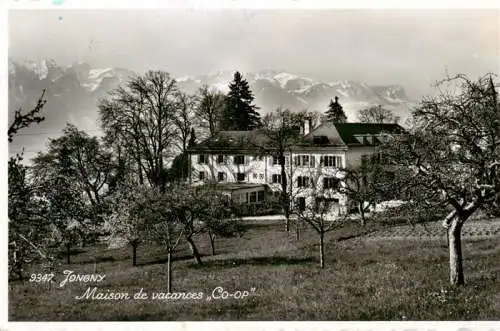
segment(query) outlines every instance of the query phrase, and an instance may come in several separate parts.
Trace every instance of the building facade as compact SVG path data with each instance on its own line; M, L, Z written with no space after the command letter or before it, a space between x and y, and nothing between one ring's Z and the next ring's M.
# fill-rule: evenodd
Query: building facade
M339 189L343 183L343 169L360 165L364 157L373 154L385 134L398 134L404 130L396 124L344 123L325 122L310 130L308 126L285 155L285 169L292 203L306 206L320 199L332 204L334 214L342 214L347 212L348 201L345 195L340 193ZM222 131L217 135L202 142L189 150L191 170L189 180L194 185L200 185L207 181L216 181L223 185L232 185L231 198L235 203L257 203L271 196L278 196L281 191L282 173L278 158L271 149L264 148L269 142L267 137L259 130L252 131ZM238 189L234 189L234 184L238 184Z

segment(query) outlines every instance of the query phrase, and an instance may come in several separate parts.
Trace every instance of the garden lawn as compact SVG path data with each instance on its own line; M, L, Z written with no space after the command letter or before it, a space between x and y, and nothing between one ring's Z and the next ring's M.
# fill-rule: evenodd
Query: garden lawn
M500 251L499 238L463 242L466 287L453 289L448 286L448 252L445 242L437 240L365 240L364 236L355 236L362 231L356 224L326 235L326 268L319 269L317 237L309 230L302 231L300 241L295 241L294 225L287 235L280 220L253 221L247 233L241 238L220 238L216 240L217 251L215 256L209 256L210 248L206 237L197 238L204 263L200 266L195 264L186 246L180 247L173 264L173 292L187 292L204 293L201 300L181 300L151 299L152 292L166 292L166 255L160 247L140 246L138 252L138 267L131 267L130 249L108 249L104 246L85 248L74 254L70 265L62 264L55 273L56 283L51 284L17 281L9 282L9 321L50 321L229 320L497 320L500 316ZM101 290L128 292L131 296L142 288L151 298L142 300L76 300L87 288L96 286ZM82 274L106 274L102 283L71 283L59 288L66 269ZM247 291L251 294L243 299L228 298L207 300L215 288L220 286L229 292ZM35 267L33 272L44 272Z

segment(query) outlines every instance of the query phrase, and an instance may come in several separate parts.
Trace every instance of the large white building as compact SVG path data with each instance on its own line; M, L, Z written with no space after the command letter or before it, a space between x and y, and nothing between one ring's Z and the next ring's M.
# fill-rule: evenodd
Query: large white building
M347 198L337 190L342 183L342 173L340 169L360 165L364 156L372 155L381 141L383 134L395 134L403 132L403 128L396 124L344 123L325 122L309 131L305 125L305 131L286 154L285 163L289 189L294 203L305 206L313 199L326 199L329 203L333 203L337 214L347 212ZM278 158L270 152L265 152L269 138L259 131L223 131L211 138L205 140L189 150L191 170L189 180L194 185L199 185L208 180L217 181L230 196L234 203L259 203L271 196L280 195L282 175Z

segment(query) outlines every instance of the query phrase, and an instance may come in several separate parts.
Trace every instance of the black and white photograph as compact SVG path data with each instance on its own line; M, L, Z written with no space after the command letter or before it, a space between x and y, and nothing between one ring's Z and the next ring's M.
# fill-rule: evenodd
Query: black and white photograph
M208 321L494 321L500 318L500 45L500 10L495 8L375 9L279 9L233 8L67 9L61 4L52 9L8 10L8 318L9 322Z

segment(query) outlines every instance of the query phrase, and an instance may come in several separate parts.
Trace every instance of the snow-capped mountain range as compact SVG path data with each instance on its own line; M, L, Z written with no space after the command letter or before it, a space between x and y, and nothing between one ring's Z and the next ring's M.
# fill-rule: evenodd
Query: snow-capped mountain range
M266 113L275 109L280 106L298 111L304 109L325 111L330 100L337 95L350 120L355 120L358 110L371 105L382 105L392 109L398 113L405 110L412 102L407 96L404 87L397 85L375 86L348 80L324 82L282 71L272 70L264 70L257 72L243 73L244 77L248 82L255 96L255 102L261 109L261 113ZM203 84L215 87L224 92L228 92L228 83L232 80L234 69L196 77L186 76L178 79L179 86L188 92L193 92Z
M9 117L19 106L28 109L35 103L41 92L45 87L47 103L44 109L46 120L36 128L41 131L61 130L68 121L86 130L97 129L97 101L110 91L126 81L134 72L121 68L113 68L97 69L84 62L76 63L64 67L51 60L32 62L9 60ZM263 115L281 106L296 111L306 109L324 112L330 100L337 95L350 121L355 121L358 110L371 105L381 105L392 110L399 116L406 118L413 103L407 96L404 88L399 85L378 86L347 80L324 82L279 70L264 70L256 72L241 73L248 82L255 96L255 104L260 107L259 112ZM227 70L205 75L177 77L179 88L189 93L193 93L204 84L215 87L226 93L235 70Z

